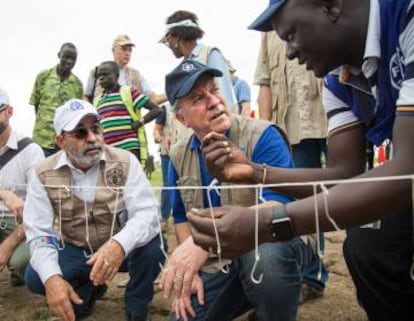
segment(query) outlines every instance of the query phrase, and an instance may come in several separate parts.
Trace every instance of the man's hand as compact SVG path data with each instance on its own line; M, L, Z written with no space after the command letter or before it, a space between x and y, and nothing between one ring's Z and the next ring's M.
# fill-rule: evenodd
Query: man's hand
M171 311L175 312L176 319L181 319L184 321L188 321L188 316L189 314L192 318L196 318L196 314L191 304L191 296L182 297L178 298L174 297L171 307ZM195 275L192 283L191 294L197 294L197 298L200 305L204 305L204 288L202 279L199 275Z
M111 239L101 246L97 252L93 254L93 255L86 263L93 266L92 270L90 274L90 279L95 286L109 282L113 279L118 271L120 266L125 258L125 254L123 249L121 245L116 241Z
M2 190L0 194L0 196L4 203L7 208L15 215L18 222L22 222L22 217L24 204L23 200L14 193L10 191L6 190Z
M193 282L196 277L201 267L206 261L208 257L208 253L195 244L190 236L174 250L169 258L166 266L162 271L160 282L160 285L164 292L164 297L168 299L173 291L176 298L187 297L191 296Z
M212 132L203 137L201 148L206 161L209 172L218 179L222 181L236 183L250 183L254 182L254 174L255 172L252 163L248 160L243 152L231 141L224 135Z
M214 208L215 220L219 236L221 248L221 254L223 258L236 258L245 253L253 249L255 245L254 237L255 233L255 209L231 206L224 206L226 207ZM210 209L205 209L201 210L193 209L186 214L192 226L192 235L195 243L206 250L212 248L216 253L217 249L217 244L213 222L211 216ZM270 232L266 222L270 221L271 213L267 208L261 208L259 214L259 243L267 242Z
M59 275L54 275L48 279L45 284L46 297L48 305L50 310L59 320L66 321L75 321L75 316L74 311L72 306L72 302L76 304L81 304L83 302L73 289L71 285L67 282Z
M8 262L12 254L14 248L9 245L8 242L4 241L0 244L0 272L7 266L7 262Z

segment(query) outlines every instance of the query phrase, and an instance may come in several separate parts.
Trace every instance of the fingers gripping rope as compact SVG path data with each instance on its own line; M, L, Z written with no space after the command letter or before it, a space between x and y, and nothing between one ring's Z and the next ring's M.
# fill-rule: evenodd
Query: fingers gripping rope
M217 179L213 179L211 183L208 185L207 192L207 196L211 215L215 234L217 245L217 254L220 265L222 265L221 245L220 241L214 213L211 196L211 191L214 190L220 197L220 193L217 187L218 181ZM226 274L230 272L229 267L230 266L226 265L222 267L221 271Z

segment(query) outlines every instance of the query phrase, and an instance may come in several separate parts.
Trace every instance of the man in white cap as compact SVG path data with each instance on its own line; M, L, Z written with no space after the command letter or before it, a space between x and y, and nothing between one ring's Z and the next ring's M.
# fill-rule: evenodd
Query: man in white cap
M159 272L159 263L165 259L160 249L159 228L156 198L135 156L131 153L104 144L97 111L90 103L74 98L58 108L55 115L54 122L57 143L61 151L39 163L31 175L27 198L31 206L24 211L24 220L28 242L32 257L26 273L26 284L31 292L46 295L50 311L62 320L68 321L79 320L89 315L96 299L102 297L106 289L105 283L110 282L119 270L129 270L130 280L126 286L125 297L127 320L148 320L148 306L153 296L153 283ZM59 227L55 229L54 220L58 219Z
M25 234L21 223L29 171L33 165L44 158L42 149L30 139L12 129L9 122L13 114L13 108L10 104L9 98L6 92L0 88L0 200L0 209L1 213L0 222L0 273L7 266L11 273L10 283L14 286L23 285L24 274L30 257L29 251L25 243Z
M130 61L133 48L135 45L129 36L125 34L120 34L113 40L112 51L114 60L118 65L120 70L119 74L118 83L121 85L125 85L134 87L145 95L149 96L150 100L156 104L160 104L166 101L167 97L163 94L156 94L149 85L147 81L144 77L138 70L128 66ZM93 102L93 98L103 93L103 89L99 84L97 75L98 67L97 66L91 70L89 76L85 89L84 96L89 102Z

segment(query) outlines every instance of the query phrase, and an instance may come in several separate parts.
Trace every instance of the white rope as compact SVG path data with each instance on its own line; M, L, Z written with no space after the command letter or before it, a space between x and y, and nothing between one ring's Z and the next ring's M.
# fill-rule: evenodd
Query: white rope
M395 176L369 177L370 178L356 178L333 180L312 181L304 182L292 182L280 183L264 184L263 187L266 188L293 187L302 186L325 185L349 184L374 182L389 181L412 180L414 179L414 175L397 175ZM209 186L176 186L172 187L166 186L151 186L146 189L157 190L161 191L164 190L186 190L209 189ZM235 184L233 185L226 185L220 186L220 190L227 189L234 189L236 185L238 189L248 189L255 188L258 184ZM104 188L106 189L109 187L103 186L87 186L85 185L79 186L74 185L69 188L89 188L100 189ZM54 188L58 188L60 185L37 184L33 184L33 186L38 186ZM29 184L15 184L21 186L26 186ZM138 186L135 188L144 189Z
M85 239L86 241L90 252L88 254L86 250L83 251L86 258L90 258L93 254L94 252L90 242L89 225L89 219L88 212L87 203L88 202L84 201L84 206L85 224L86 232ZM91 215L92 220L93 219L93 215Z
M260 284L262 282L263 278L263 273L260 274L259 278L256 279L255 274L256 269L260 261L259 244L259 234L258 230L259 220L259 210L258 206L259 204L259 200L263 200L263 185L259 185L257 186L256 187L256 193L255 220L255 261L251 271L250 277L252 282L256 284Z
M208 185L207 194L208 202L214 229L217 246L217 253L219 264L222 265L221 271L226 274L230 272L228 264L223 266L223 265L221 251L221 245L220 241L214 213L211 196L211 191L213 190L219 195L221 194L220 193L217 188L216 184L218 183L218 179L213 179L211 183Z
M120 188L116 189L115 203L114 206L113 216L111 228L109 240L112 239L114 231L116 219L117 211L118 211L118 207Z
M321 244L319 235L320 233L319 212L319 208L317 200L317 186L315 183L313 186L313 191L315 219L316 240L316 249L319 260L319 263L317 277L318 280L321 280L322 274L323 253L323 252L321 248Z
M320 186L321 188L324 200L325 214L325 215L329 221L330 221L334 228L334 229L338 231L341 230L340 228L334 220L330 215L329 212L328 199L329 191L323 183Z

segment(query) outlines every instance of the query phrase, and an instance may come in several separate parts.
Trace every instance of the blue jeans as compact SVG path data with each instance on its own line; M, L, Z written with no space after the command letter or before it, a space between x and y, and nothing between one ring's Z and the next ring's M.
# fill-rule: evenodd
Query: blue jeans
M327 158L326 143L326 139L304 139L298 144L292 145L292 153L296 169L297 168L322 168L321 157L323 155ZM318 275L320 267L320 262L318 258L314 263L310 264L303 272L304 282L309 284L318 289L323 290L328 279L328 272L323 263L322 262L321 277L319 280ZM324 237L323 233L318 234L322 252L324 249Z
M153 283L160 271L159 262L163 263L165 259L160 248L160 240L158 235L146 245L131 252L121 266L120 271L129 271L130 279L126 286L124 299L127 312L133 316L145 316L148 312L148 306L153 297ZM92 268L86 264L87 259L84 255L83 249L71 245L66 243L65 248L59 252L59 263L65 280L71 284L77 294L85 301L82 306L74 305L75 312L80 310L90 301L93 290L93 283L88 279ZM39 294L45 295L45 289L36 271L29 265L26 271L25 279L26 285L31 292Z
M260 260L255 271L256 279L263 272L263 278L260 284L253 283L250 277L255 259L254 251L245 254L230 265L230 273L226 274L221 272L213 273L199 272L204 284L205 302L203 306L199 305L196 295L191 296L192 304L197 316L189 320L218 320L222 321L231 320L252 308L255 310L260 320L265 321L295 321L297 314L301 284L301 268L315 260L313 249L299 238L295 238L287 242L271 243L262 244L259 248ZM170 321L176 320L175 315L171 314Z
M169 192L167 189L163 189L161 193L161 214L163 219L167 219L170 215L171 211L171 207L169 199ZM168 155L160 155L161 161L162 177L163 185L164 187L168 186L168 167L169 161L170 159Z

